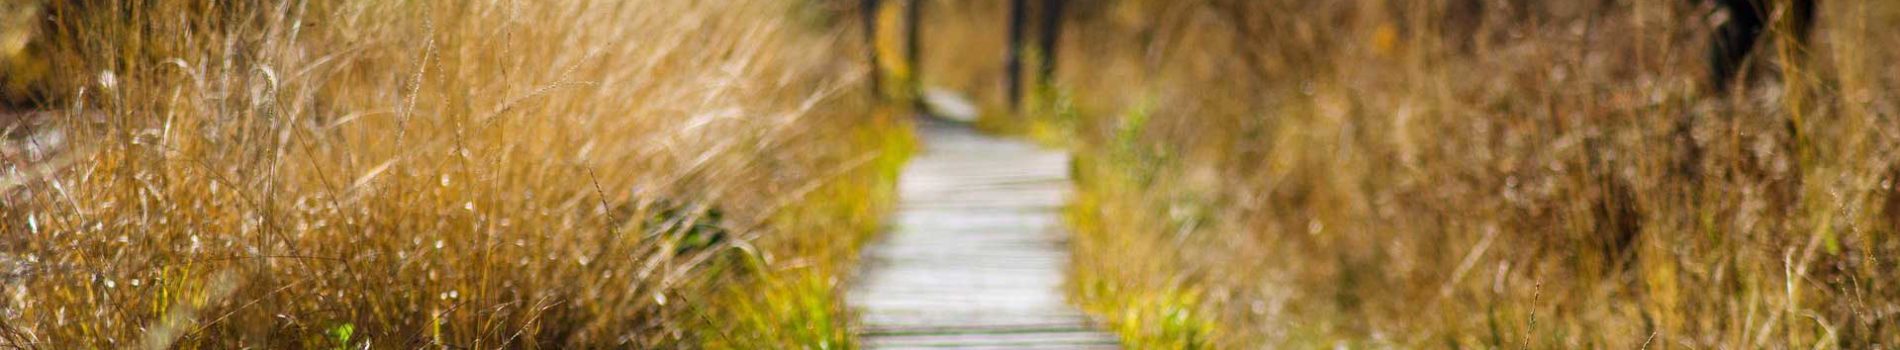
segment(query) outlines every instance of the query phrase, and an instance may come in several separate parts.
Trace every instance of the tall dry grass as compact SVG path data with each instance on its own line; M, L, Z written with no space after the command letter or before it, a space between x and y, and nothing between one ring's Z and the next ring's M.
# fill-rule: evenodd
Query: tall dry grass
M9 184L0 216L7 302L0 314L0 341L13 346L45 348L206 347L630 347L847 345L831 271L877 223L906 143L900 122L869 104L852 44L804 2L758 1L154 1L49 3L48 58L60 98L56 119L41 131L64 134L64 151L54 160L8 159L9 169L56 168ZM773 297L802 300L810 306L791 311L744 306L776 303ZM740 288L771 293L721 292Z
M1674 1L1125 1L1092 2L1072 17L1057 84L1032 122L1074 117L1080 189L1069 220L1077 233L1073 292L1079 303L1109 321L1131 344L1162 348L1278 346L1573 348L1773 347L1868 348L1894 344L1900 291L1891 257L1900 252L1900 194L1895 194L1900 76L1888 63L1900 58L1900 7L1878 2L1825 1L1816 39L1803 49L1781 35L1754 55L1750 89L1729 98L1705 90L1704 58L1709 30L1721 17L1711 4Z

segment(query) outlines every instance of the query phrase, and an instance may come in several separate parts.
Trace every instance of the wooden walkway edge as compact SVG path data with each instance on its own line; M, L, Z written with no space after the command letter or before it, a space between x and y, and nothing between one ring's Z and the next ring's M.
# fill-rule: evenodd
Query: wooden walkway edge
M964 126L926 120L918 123L924 150L908 164L900 179L900 205L889 231L865 252L861 273L846 298L860 313L860 337L869 349L1118 349L1116 338L1093 327L1087 317L1065 302L1061 286L1070 259L1058 215L1071 187L1068 177L1070 159L1066 153L1041 149L1026 143L981 135Z

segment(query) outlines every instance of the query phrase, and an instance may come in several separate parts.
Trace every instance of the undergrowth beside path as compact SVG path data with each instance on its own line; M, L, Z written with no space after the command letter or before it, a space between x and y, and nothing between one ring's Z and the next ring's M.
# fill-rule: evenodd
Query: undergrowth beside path
M1076 152L1078 190L1068 217L1076 238L1072 296L1135 346L1159 348L1336 347L1655 348L1759 347L1864 348L1895 343L1896 266L1889 257L1900 252L1895 117L1900 78L1893 73L1900 7L1872 2L1821 2L1821 22L1809 44L1799 46L1783 23L1770 28L1735 93L1709 90L1705 62L1713 25L1731 16L1696 2L1298 1L1128 1L1081 4L1070 17L1055 85L1043 87L1024 117L990 113L999 129L1054 135ZM998 44L996 35L963 18L1004 18L997 5L951 6L934 31L957 42ZM966 76L937 78L997 104L991 63L981 61L942 71Z
M34 32L17 53L9 43L4 69L42 69L45 77L5 83L39 93L33 121L7 125L4 182L0 182L0 279L8 295L0 308L0 346L51 348L853 348L837 293L838 273L890 208L895 175L911 148L907 115L873 103L865 83L857 38L818 2L752 1L184 1L26 1Z

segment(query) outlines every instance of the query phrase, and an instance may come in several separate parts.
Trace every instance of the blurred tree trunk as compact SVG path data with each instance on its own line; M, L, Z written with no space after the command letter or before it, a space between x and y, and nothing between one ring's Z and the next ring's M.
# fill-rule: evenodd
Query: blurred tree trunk
M1754 48L1768 39L1769 17L1779 5L1786 5L1785 17L1778 27L1786 33L1790 45L1804 45L1815 21L1817 0L1793 0L1782 2L1771 0L1718 0L1717 5L1727 12L1727 19L1714 32L1708 58L1711 87L1717 91L1728 91L1745 69L1745 64Z
M922 111L922 87L921 46L921 34L924 0L910 0L907 4L905 15L906 34L905 43L905 56L906 68L909 73L907 84L908 93L918 108Z
M1039 50L1042 57L1035 83L1038 89L1045 88L1051 83L1053 75L1056 69L1057 59L1057 50L1062 27L1063 13L1068 0L1044 0L1044 6L1042 20L1042 32L1040 37Z
M1008 21L1008 32L1006 66L1006 88L1009 105L1012 110L1017 110L1021 101L1023 36L1025 31L1026 5L1027 0L1011 0Z
M1024 61L1027 33L1030 25L1028 21L1030 8L1025 0L1011 0L1008 28L1008 48L1006 68L1006 78L1008 99L1012 109L1019 109L1025 84L1022 80L1027 68ZM1035 42L1037 53L1040 57L1033 80L1027 83L1037 89L1048 86L1056 69L1058 43L1060 39L1061 24L1067 0L1041 0L1039 8L1039 32Z
M860 0L860 16L866 49L868 56L869 80L871 87L871 93L874 99L883 99L883 73L880 67L878 50L877 46L878 30L877 32L879 0Z

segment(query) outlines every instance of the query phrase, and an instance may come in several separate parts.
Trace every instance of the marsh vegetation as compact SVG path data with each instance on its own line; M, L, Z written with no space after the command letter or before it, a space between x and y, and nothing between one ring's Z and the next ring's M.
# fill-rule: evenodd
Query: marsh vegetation
M328 348L855 348L851 314L839 296L856 256L893 205L895 177L912 147L909 122L915 98L930 88L971 96L983 129L1035 139L1075 154L1076 193L1065 211L1074 256L1069 297L1135 348L1377 347L1528 348L1876 348L1899 343L1900 155L1900 5L1876 1L1174 0L1070 0L1053 16L1051 5L942 1L235 1L7 2L0 11L0 31L4 140L0 145L0 344L42 348ZM1710 54L1737 21L1758 20L1762 38L1740 60L1712 61ZM1027 66L1052 77L1008 84ZM1011 49L1011 32L1049 41ZM1718 3L1762 4L1746 15ZM1810 28L1799 5L1817 3Z

